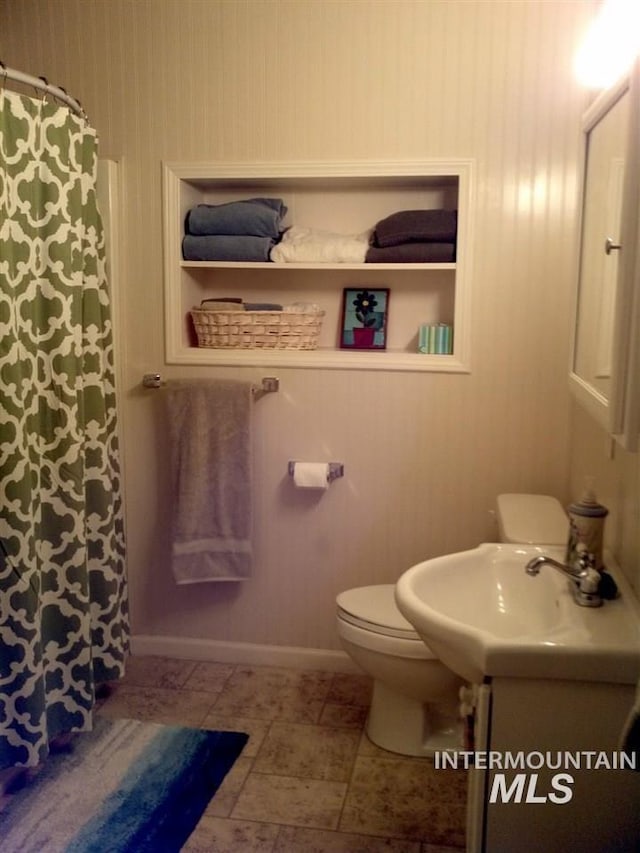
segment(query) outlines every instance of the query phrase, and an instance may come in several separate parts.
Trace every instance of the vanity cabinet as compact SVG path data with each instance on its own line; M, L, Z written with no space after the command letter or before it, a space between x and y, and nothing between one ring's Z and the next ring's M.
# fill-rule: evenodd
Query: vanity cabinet
M163 172L164 263L166 362L172 364L458 372L468 372L469 348L469 265L471 240L472 162L468 160L444 161L344 162L318 163L164 163ZM399 210L448 208L458 210L456 262L452 263L371 263L355 264L183 261L181 248L186 214L197 203L217 204L256 197L281 197L289 210L283 226L295 225L343 235L359 234L373 228L379 220ZM224 349L197 347L188 312L207 298L235 296L250 302L289 304L295 302L316 303L326 312L317 350ZM390 288L386 347L382 352L339 349L343 289L349 287L374 289ZM453 353L449 355L422 354L418 350L419 325L443 323L453 326Z
M584 853L611 851L635 853L640 847L640 774L625 764L620 770L620 737L635 697L635 684L556 679L500 678L493 678L482 686L480 723L476 728L475 750L495 757L494 766L470 770L467 834L468 853L511 853L514 849Z

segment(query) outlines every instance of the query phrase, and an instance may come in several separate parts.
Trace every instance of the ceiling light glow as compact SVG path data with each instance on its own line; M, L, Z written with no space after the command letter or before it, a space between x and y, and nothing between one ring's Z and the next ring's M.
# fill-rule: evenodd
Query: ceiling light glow
M604 0L599 12L589 28L584 40L577 53L574 65L577 78L584 85L590 88L609 88L629 70L635 58L640 52L640 3L636 0Z

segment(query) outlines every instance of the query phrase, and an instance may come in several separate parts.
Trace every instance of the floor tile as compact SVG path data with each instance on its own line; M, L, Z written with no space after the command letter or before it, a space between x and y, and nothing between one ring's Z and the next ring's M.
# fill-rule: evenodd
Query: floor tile
M253 760L242 756L236 760L212 799L207 805L203 816L214 817L230 817L246 780L252 768Z
M199 726L203 723L215 697L208 693L192 691L143 687L138 688L122 684L118 686L100 708L99 713L110 718L129 718L156 722L168 725Z
M449 803L440 805L428 806L425 811L424 823L427 828L424 834L429 843L424 844L423 853L431 853L434 849L442 848L446 851L452 850L457 851L465 849L466 828L466 806L462 805Z
M233 818L272 822L292 826L302 826L326 829L336 829L347 786L343 783L251 773L247 779L232 813Z
M337 704L326 702L322 710L319 722L323 724L339 727L356 729L360 731L366 722L368 711L366 707L342 704Z
M272 723L268 720L263 720L244 717L220 715L214 707L206 715L201 725L204 729L223 731L236 731L245 733L249 735L249 739L242 752L243 757L253 757L257 754Z
M453 771L435 771L429 763L422 759L383 759L358 756L339 826L342 831L407 838L438 844L460 844L464 841L465 818L464 798L466 787L466 774Z
M276 825L211 817L204 817L200 822L186 844L182 849L183 853L272 853L279 829ZM289 853L293 853L290 848Z
M235 665L210 662L200 662L195 665L184 686L188 689L200 691L207 691L219 693L224 687L227 681L236 669Z
M332 674L319 671L300 671L267 667L238 667L229 679L219 695L214 707L217 713L231 716L235 715L273 720L285 720L293 722L318 722L331 684Z
M196 662L183 660L172 659L156 656L141 657L137 656L132 656L127 659L125 670L125 675L120 684L169 688L179 688L183 686L196 666Z
M347 782L350 778L359 740L359 732L326 726L283 723L273 722L253 766L254 772L342 782Z
M367 836L331 831L287 827L283 827L280 831L273 853L321 853L420 853L420 843L401 839L375 838Z
M362 674L337 673L333 677L327 700L329 702L337 704L360 706L366 708L370 705L373 686L372 680L369 676Z
M185 849L189 853L365 853L451 853L464 847L466 777L463 771L435 771L430 759L399 756L374 745L363 732L371 695L371 679L364 675L179 660L157 657L130 659L125 680L112 685L99 713L109 716L151 720L167 724L199 726L210 729L246 732L251 738L209 805Z

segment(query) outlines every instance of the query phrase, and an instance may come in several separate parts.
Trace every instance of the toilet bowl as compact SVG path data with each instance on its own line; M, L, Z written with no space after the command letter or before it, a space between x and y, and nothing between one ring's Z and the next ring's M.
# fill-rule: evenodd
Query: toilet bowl
M422 756L459 745L459 726L457 700L461 679L442 664L430 650L397 608L394 597L394 584L354 588L337 595L337 626L341 643L354 662L374 678L372 699L365 728L371 741L385 749L405 755Z
M373 678L373 694L366 725L367 735L373 743L389 751L412 756L426 756L438 751L462 748L462 723L459 717L459 689L463 682L436 657L396 607L393 583L348 589L337 596L337 631L344 649L358 666ZM568 533L568 519L559 501L547 495L504 494L498 496L496 514L501 542L543 545L565 545Z

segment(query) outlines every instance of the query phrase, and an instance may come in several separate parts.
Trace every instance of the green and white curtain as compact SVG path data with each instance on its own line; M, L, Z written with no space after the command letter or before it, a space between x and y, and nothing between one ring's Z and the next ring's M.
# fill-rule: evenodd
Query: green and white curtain
M0 94L0 767L36 765L47 756L49 742L63 733L90 729L96 684L121 677L129 638L120 475L116 423L112 333L103 230L96 200L97 141L95 131L67 108L3 90Z

